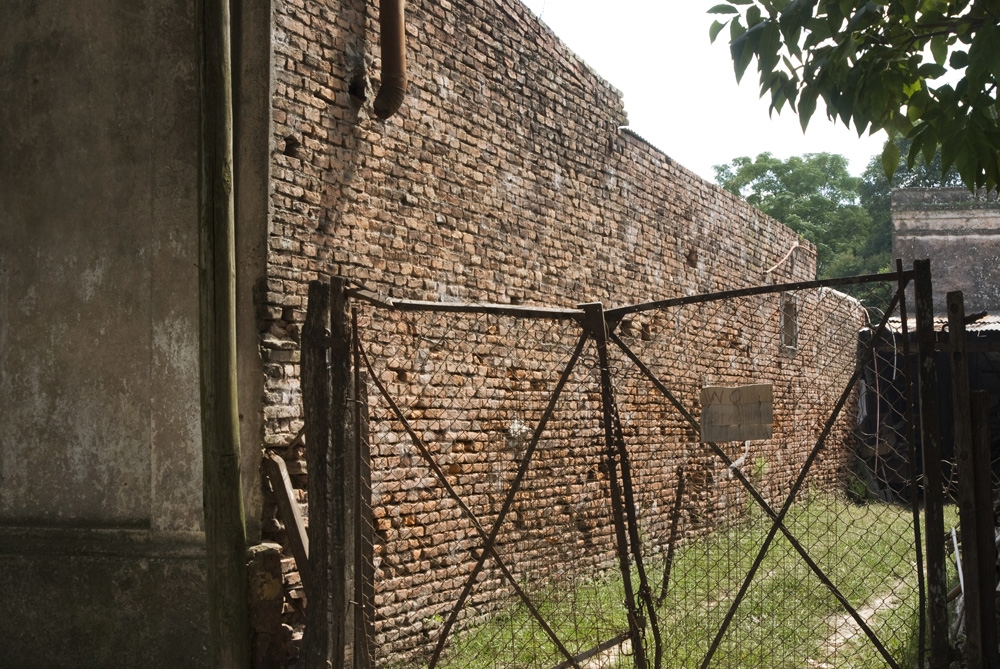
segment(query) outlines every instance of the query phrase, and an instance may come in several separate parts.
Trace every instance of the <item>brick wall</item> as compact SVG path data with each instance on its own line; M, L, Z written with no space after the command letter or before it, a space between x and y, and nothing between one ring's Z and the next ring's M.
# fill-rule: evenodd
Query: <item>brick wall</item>
M997 268L1000 261L1000 204L996 196L973 195L966 188L910 188L895 190L892 195L893 257L903 258L905 266L911 266L914 259L930 258L934 284L935 313L946 314L946 294L952 291L962 290L967 314L986 309L995 313L1000 307L1000 284L997 280Z
M387 295L408 299L482 301L567 307L598 300L609 307L667 297L814 278L816 251L784 226L685 169L623 127L627 122L620 94L585 65L515 0L410 0L407 19L409 82L407 101L396 116L382 123L369 114L378 62L377 2L276 0L274 26L275 71L272 220L269 233L268 280L261 316L265 372L266 446L289 444L302 425L298 380L299 342L308 280L343 273ZM366 311L366 335L405 406L420 408L429 442L485 517L496 512L496 498L482 479L506 480L516 459L510 439L515 418L532 426L579 331L532 324L539 332L529 337L514 324L431 320L394 330ZM796 354L780 350L778 298L730 307L730 311L647 314L623 324L623 333L640 342L665 344L660 372L676 376L681 398L690 403L701 384L786 379L786 387L776 389L776 411L789 421L756 457L770 461L768 489L777 497L814 440L835 389L853 363L859 314L850 301L818 291L802 298L802 347ZM427 619L444 614L467 569L476 543L457 510L439 495L411 493L425 474L388 417L375 406L373 422L382 640L393 653L427 645ZM553 459L528 483L537 504L524 508L523 526L545 509L562 519L549 527L576 527L558 559L587 554L590 567L606 564L611 554L608 525L599 519L607 502L599 468L599 394L580 385L573 409L558 419L539 457ZM691 490L687 525L692 531L725 516L739 492L707 457L698 456L697 438L663 406L638 390L620 401L632 421L629 435L647 445L636 454L643 508L666 508L678 463L690 462ZM417 350L412 328L447 334L452 381L436 381L431 350L423 362L430 372L391 359ZM475 411L476 425L444 425L420 403L428 387L451 398L442 411ZM851 427L845 419L835 434L836 447L819 468L828 484L841 477ZM476 379L497 395L462 405L459 378ZM469 357L486 343L509 352L492 367ZM525 362L544 341L560 343L563 356L543 355L546 364ZM527 556L552 534L539 534L516 549ZM521 363L509 364L510 350L522 352ZM298 447L284 454L294 463L302 454ZM796 378L812 384L804 390L792 383Z

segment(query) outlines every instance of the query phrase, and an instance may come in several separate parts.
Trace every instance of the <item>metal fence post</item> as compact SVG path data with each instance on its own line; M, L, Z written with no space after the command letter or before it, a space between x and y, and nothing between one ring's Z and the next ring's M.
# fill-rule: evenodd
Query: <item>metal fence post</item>
M964 655L968 669L1000 666L996 642L995 621L995 572L996 556L989 474L983 482L981 475L990 471L988 438L984 438L985 420L975 421L972 408L966 340L964 298L960 291L947 293L949 328L949 350L951 359L955 457L958 477L958 496L962 535L962 561L965 597L966 637ZM985 449L979 448L974 433L987 444ZM982 412L981 397L976 406Z
M339 669L353 665L353 635L347 632L347 606L354 593L351 583L353 576L354 533L348 531L348 524L353 515L349 496L354 488L348 468L352 443L350 436L353 431L350 406L352 381L351 374L351 329L347 309L346 280L342 277L332 277L330 283L331 298L330 315L330 406L331 446L328 467L331 504L329 521L331 542L330 569L332 577L330 592L332 604L332 669Z
M977 594L980 598L981 632L984 667L1000 667L1000 641L997 634L996 579L995 566L997 562L997 552L994 530L992 484L992 465L988 426L989 414L989 396L986 391L979 390L971 392L972 427L972 456L976 490L976 532L979 538L979 548L977 556L981 577L983 581Z
M920 418L925 508L925 526L930 644L930 669L943 669L949 665L951 653L948 636L947 603L947 584L944 537L943 502L943 479L941 469L940 434L940 420L937 403L938 379L935 356L935 342L933 294L929 260L915 260L914 264L915 280L915 307L918 349L918 388L920 403Z
M354 628L353 639L354 669L374 669L373 649L374 637L374 555L373 551L374 537L371 489L371 457L369 435L369 413L367 383L367 376L362 370L358 336L357 309L353 308L351 313L353 369L352 390L353 470L354 489L351 493L355 512L354 521L351 530L355 541L354 558L353 591L352 596L354 615L351 619Z
M629 630L634 660L636 669L647 669L647 664L643 642L644 622L641 618L632 582L629 560L629 545L621 486L618 479L619 455L616 441L611 380L607 348L608 332L602 303L597 302L579 305L586 313L584 325L595 342L599 360L603 426L605 438L609 483L619 562L628 613Z

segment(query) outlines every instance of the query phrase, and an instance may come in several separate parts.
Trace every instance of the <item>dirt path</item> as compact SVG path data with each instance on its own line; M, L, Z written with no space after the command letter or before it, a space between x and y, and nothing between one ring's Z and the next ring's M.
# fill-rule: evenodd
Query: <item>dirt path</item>
M858 622L847 612L827 618L827 623L835 630L826 639L824 647L828 657L835 655L857 637L864 634ZM893 593L905 582L901 579L888 593L874 598L857 610L859 616L867 625L877 613L886 609L894 608L900 604L900 599ZM807 661L810 667L818 669L832 669L834 665L824 662L819 662L811 659Z

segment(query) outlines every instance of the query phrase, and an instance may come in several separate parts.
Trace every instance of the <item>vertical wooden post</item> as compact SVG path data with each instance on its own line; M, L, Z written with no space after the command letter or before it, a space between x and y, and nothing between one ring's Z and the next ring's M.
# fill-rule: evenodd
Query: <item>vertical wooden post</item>
M246 668L250 661L246 536L246 528L240 476L240 450L236 359L234 199L232 189L233 161L229 1L225 0L201 0L201 13L201 104L199 246L200 360L204 515L207 563L209 663L214 667Z
M918 460L916 448L914 389L907 308L906 303L906 283L903 279L903 261L897 258L896 265L899 276L897 283L897 292L899 296L899 310L901 326L901 339L904 363L903 370L906 388L907 420L906 436L910 466L911 507L913 519L915 564L917 569L919 616L917 639L917 667L924 667L926 652L926 619L927 605L923 545L920 523L920 514L919 483L916 469Z
M980 601L981 634L983 654L982 667L1000 667L1000 640L997 633L997 617L995 584L997 557L993 518L992 481L992 465L988 426L989 416L989 394L985 391L972 391L971 396L972 422L972 455L975 484L976 534L978 538L977 560L982 581L978 594Z
M346 520L348 512L347 451L350 445L351 332L346 310L347 299L345 279L334 277L328 286L316 280L310 283L307 315L302 337L302 382L307 461L309 476L309 529L310 563L306 629L303 641L303 658L305 666L311 669L342 669L347 661L350 645L346 632L348 594L352 592L348 584Z
M918 383L924 487L928 599L928 612L931 652L930 657L930 669L945 669L949 664L951 655L948 636L947 605L947 583L944 538L943 503L943 483L941 470L940 429L937 401L938 381L935 357L935 343L933 295L929 260L915 260L914 264L915 278L915 307L918 348Z
M311 281L309 287L306 318L302 333L301 378L308 478L308 495L309 517L308 534L310 550L308 565L299 565L300 570L308 569L308 578L304 580L307 598L306 623L301 656L304 666L310 669L325 669L332 653L330 626L333 612L330 591L331 575L329 571L331 544L329 517L331 500L328 466L331 443L330 404L330 372L328 347L331 294L329 286L319 281Z
M962 567L965 597L966 639L964 649L967 669L983 669L983 656L979 591L987 582L992 580L992 567L989 580L979 570L980 566L976 558L979 553L979 538L976 531L976 517L980 510L975 507L976 492L974 464L972 454L972 421L964 319L965 315L963 294L959 291L947 293L947 305L949 324L949 348L952 384L954 439L954 449L958 481L958 499L962 536Z
M353 533L347 533L347 520L352 506L349 501L351 486L349 482L348 455L353 445L352 434L351 408L352 364L351 328L347 308L346 279L334 276L331 280L330 338L330 371L331 391L330 396L331 452L329 467L332 506L329 519L331 539L330 571L332 575L331 590L333 616L332 647L332 669L343 669L348 658L347 649L353 647L353 635L347 635L348 602L353 590L348 579L353 576Z

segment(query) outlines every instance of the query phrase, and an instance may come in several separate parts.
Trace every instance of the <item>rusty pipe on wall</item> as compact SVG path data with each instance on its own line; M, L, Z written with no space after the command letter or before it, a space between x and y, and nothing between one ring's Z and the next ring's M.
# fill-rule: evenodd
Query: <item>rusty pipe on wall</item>
M407 81L406 76L405 4L405 0L380 0L380 33L382 66L380 87L374 102L374 112L377 117L384 120L396 113L404 99Z

